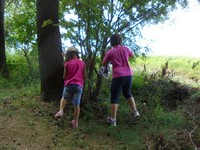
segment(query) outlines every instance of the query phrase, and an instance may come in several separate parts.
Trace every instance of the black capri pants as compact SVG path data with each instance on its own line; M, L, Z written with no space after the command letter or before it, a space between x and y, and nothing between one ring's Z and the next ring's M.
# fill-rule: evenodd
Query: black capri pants
M123 77L114 78L112 79L111 88L111 104L118 104L119 102L119 96L121 92L122 89L123 95L126 99L127 99L131 97L132 97L131 92L132 80L132 76L121 76Z

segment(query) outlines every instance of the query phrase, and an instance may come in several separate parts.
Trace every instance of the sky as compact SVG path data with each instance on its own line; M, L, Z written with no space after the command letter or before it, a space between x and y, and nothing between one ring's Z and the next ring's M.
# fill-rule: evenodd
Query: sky
M150 48L151 48L151 55L157 55L178 56L187 56L198 57L200 58L200 25L200 3L198 3L198 0L190 0L188 8L184 9L184 10L180 8L170 13L170 19L164 22L166 23L162 24L146 26L142 31L143 37L148 41L152 40L152 42L148 43Z

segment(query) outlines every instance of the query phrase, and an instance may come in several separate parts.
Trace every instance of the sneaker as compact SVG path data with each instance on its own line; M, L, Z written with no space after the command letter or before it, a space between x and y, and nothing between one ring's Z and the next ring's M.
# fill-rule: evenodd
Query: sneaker
M77 128L78 126L78 122L77 122L74 120L72 120L71 123L73 128Z
M113 120L111 117L107 117L106 122L110 124L112 126L117 126L116 121L117 120Z
M108 78L110 71L110 67L108 65L105 67L101 66L100 70L99 68L98 74L99 74L105 78L108 79Z
M140 117L140 115L138 111L134 111L132 114L133 118L135 119L139 119Z
M57 118L61 118L63 114L64 113L61 113L60 111L56 113L55 116Z

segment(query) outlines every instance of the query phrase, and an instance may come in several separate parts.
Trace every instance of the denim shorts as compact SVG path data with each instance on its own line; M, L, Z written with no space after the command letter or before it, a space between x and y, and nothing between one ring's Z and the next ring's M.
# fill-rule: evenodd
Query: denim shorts
M125 98L127 99L131 97L132 97L131 92L132 80L132 76L124 76L122 77L114 78L112 79L111 88L111 104L118 104L119 102L119 96L121 92L122 89L122 92Z
M70 85L65 86L63 91L63 95L61 96L63 96L65 100L72 100L73 105L75 106L80 105L80 102L82 94L82 87L81 87L78 85L74 84L70 84Z

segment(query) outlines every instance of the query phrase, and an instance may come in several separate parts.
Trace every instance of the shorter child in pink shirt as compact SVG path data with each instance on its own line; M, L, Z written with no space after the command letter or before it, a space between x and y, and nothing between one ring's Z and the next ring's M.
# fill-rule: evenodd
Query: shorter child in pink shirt
M66 100L67 100L71 99L74 106L74 118L71 123L74 128L77 128L78 126L78 122L80 111L80 101L82 94L83 85L85 76L86 76L85 71L85 63L81 60L79 59L78 50L74 47L69 47L67 50L65 63L64 64L64 72L63 76L64 80L64 85L63 94L60 103L60 109L55 115L55 117L62 117L64 108L66 104Z

